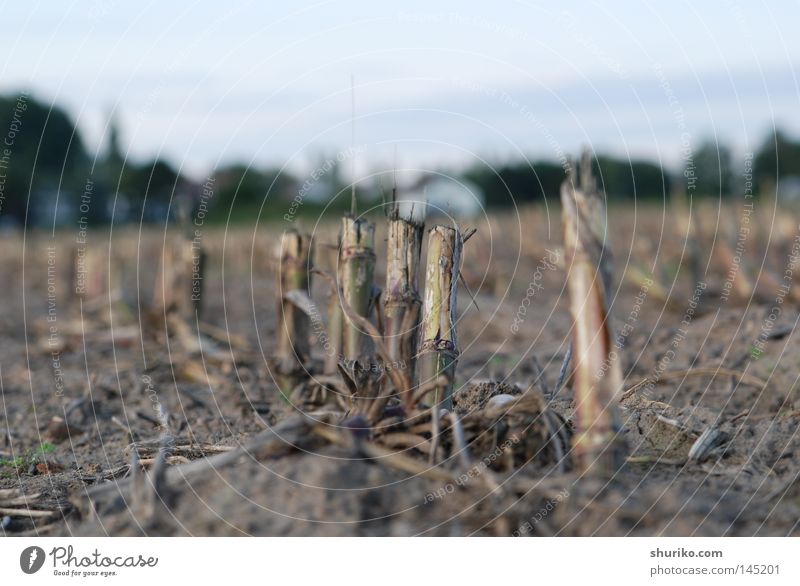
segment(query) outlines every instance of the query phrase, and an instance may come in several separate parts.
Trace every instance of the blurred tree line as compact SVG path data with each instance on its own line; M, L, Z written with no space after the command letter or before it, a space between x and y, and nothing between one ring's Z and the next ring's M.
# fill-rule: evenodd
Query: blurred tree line
M10 218L20 223L26 219L29 197L42 190L52 191L62 188L71 189L81 184L83 171L90 162L84 143L66 113L59 109L44 106L25 93L11 96L0 96L0 194L2 198L2 219Z
M480 187L485 195L487 205L499 207L522 204L539 201L546 197L557 198L565 175L565 165L545 159L529 162L508 162L496 168L481 166L472 167L466 171L465 176ZM665 193L670 193L671 178L657 165L647 161L623 160L599 154L594 161L595 172L610 198L621 199L635 199L660 197Z
M792 184L791 197L800 197L793 185L800 185L800 141L793 140L778 129L769 134L752 155L752 170L742 161L735 161L730 147L710 140L704 141L684 159L682 168L678 174L668 172L658 163L646 160L624 159L598 154L593 161L595 172L610 199L616 200L669 198L674 188L685 189L691 182L693 195L709 197L728 197L743 193L747 173L751 173L755 192L778 189L781 193L781 184ZM545 197L557 197L564 174L564 164L547 160L505 162L499 166L477 165L467 170L464 176L479 186L486 196L488 205L502 207L538 201Z
M98 157L89 151L78 129L65 111L58 107L44 104L27 94L0 97L0 204L0 223L51 225L82 216L92 222L109 222L113 210L123 221L147 219L166 209L171 195L186 187L187 181L164 159L155 159L139 163L125 159L119 144L119 130L113 122L109 125L106 154ZM146 204L148 199L152 202L149 209Z
M108 126L101 155L90 151L70 116L61 108L40 102L28 94L0 96L0 223L35 223L41 225L78 218L81 201L91 182L91 203L79 213L94 222L123 221L165 221L175 209L175 198L197 203L203 186L185 177L166 160L157 158L141 162L126 157L120 142L120 131L112 119ZM745 164L736 162L729 147L709 140L690 152L680 173L668 173L657 161L629 160L598 153L593 163L610 200L661 199L687 183L687 178L693 175L693 195L719 197L734 195L743 190ZM338 164L328 165L324 158L317 168L323 170L310 185L307 177L295 177L284 169L262 169L235 163L213 171L214 195L209 207L211 219L253 217L253 212L281 213L292 200L303 194L303 212L316 211L335 195L334 209L345 209L349 200ZM562 162L537 160L533 161L508 161L496 166L476 165L458 173L481 188L489 207L508 207L557 197L565 173ZM800 185L800 143L779 130L773 130L759 146L751 158L754 191L765 186Z

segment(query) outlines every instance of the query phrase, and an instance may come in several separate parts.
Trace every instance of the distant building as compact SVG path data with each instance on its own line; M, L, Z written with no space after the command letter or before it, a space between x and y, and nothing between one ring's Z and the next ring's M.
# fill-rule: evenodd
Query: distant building
M484 208L485 196L480 188L472 182L459 178L443 175L427 174L409 189L402 191L399 197L403 208L410 208L413 203L414 209L427 208L427 217L441 215L452 215L456 217L473 217L479 215Z
M778 190L779 195L782 200L791 200L796 201L800 200L800 176L794 175L790 176L781 177L779 181Z
M42 188L32 191L28 211L28 221L30 225L45 228L54 226L59 227L73 223L77 217L77 207L75 203L75 193L65 190L60 191L55 188Z

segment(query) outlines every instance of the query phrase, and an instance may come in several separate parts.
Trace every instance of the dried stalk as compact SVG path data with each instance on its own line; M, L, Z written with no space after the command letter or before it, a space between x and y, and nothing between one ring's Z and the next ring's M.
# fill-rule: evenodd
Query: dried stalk
M312 431L317 424L321 427L330 425L332 421L320 416L321 422L313 421L302 415L286 418L274 426L256 435L250 440L231 451L214 455L174 467L165 467L161 484L164 489L171 491L181 483L197 481L198 478L207 477L209 472L218 471L226 467L239 465L244 458L254 458L260 460L272 459L284 456L298 450L306 450L312 448ZM132 477L115 482L99 483L89 488L84 492L85 498L79 505L79 510L85 513L93 509L97 509L101 502L106 510L120 503L132 503L133 495L143 482ZM131 470L140 472L135 450L133 450Z
M619 401L623 401L648 384L656 384L675 379L684 379L693 376L713 377L720 376L730 376L739 381L739 384L749 385L759 389L764 389L768 383L765 381L746 373L730 369L718 367L709 367L705 368L697 368L686 370L666 371L655 377L646 378L638 382L623 393Z
M368 319L357 314L349 304L343 298L342 308L344 315L364 332L374 344L379 358L388 364L388 350L379 331ZM383 385L372 386L370 397L359 397L372 403L362 410L356 405L349 406L362 411L370 422L379 421L383 416L384 408L390 397L389 393L384 390ZM407 372L401 369L388 368L384 371L400 395L411 396L412 392L412 384ZM355 394L351 388L352 380L348 382L347 377L352 378L349 371L364 370L363 365L359 365L357 361L348 361L337 365L347 387L348 394L354 394L351 398L356 399ZM315 272L330 282L335 287L335 280L331 275L320 270L315 270ZM328 384L329 377L317 377L316 380ZM362 401L360 406L367 404Z
M338 285L334 279L328 297L327 314L328 318L327 331L329 346L326 353L323 370L325 375L335 375L338 371L338 363L342 355L342 342L344 317L340 301ZM334 274L338 273L340 242L334 247L328 245L330 271Z
M423 315L421 329L421 340L417 366L419 374L418 378L420 386L444 376L446 382L435 387L430 396L430 403L451 410L454 378L458 352L456 333L457 305L457 288L463 244L463 237L458 229L437 224L429 231Z
M44 518L53 516L58 514L58 510L40 510L20 508L10 508L0 507L0 515L4 516L17 517Z
M154 308L164 315L172 311L174 294L172 278L175 263L173 258L174 252L172 246L165 246L162 252L159 266L154 284L153 299L152 304Z
M720 240L714 244L714 254L720 266L730 278L729 285L733 294L734 298L743 303L749 303L755 292L755 283L749 276L743 262L737 256L731 248L726 242ZM728 294L723 291L724 296Z
M193 309L193 303L191 299L191 277L193 251L191 241L182 236L167 239L161 253L161 261L154 286L153 307L163 315L173 315L186 320L194 320Z
M275 361L278 385L285 396L289 395L305 373L305 367L310 355L310 318L291 298L292 291L300 291L308 295L310 291L312 251L312 242L310 236L302 234L292 228L282 235L280 249L278 320L278 340Z
M573 445L578 467L586 471L595 470L602 474L614 474L618 460L616 398L621 389L622 379L620 363L610 357L613 337L610 326L607 305L611 283L610 258L606 245L606 213L604 196L599 190L592 175L590 154L586 151L580 165L581 182L576 186L575 172L571 167L561 189L565 258L568 269L567 285L571 312L574 323L574 391L576 432Z
M339 281L344 302L358 315L366 319L369 315L373 299L373 281L375 262L374 244L375 240L375 224L363 219L347 215L343 217L340 252ZM347 360L359 360L368 354L367 339L361 327L348 317L343 326L342 356Z
M328 337L330 341L330 350L325 358L324 373L331 374L337 372L338 363L342 354L342 336L344 320L344 316L339 299L339 291L335 288L329 293L328 310Z
M190 317L193 322L202 319L203 307L203 292L207 261L207 254L205 249L202 244L193 242L191 248L191 264L190 268L191 284L191 292L190 296L191 306L191 315Z
M450 483L455 482L455 476L440 468L431 468L417 459L412 457L369 441L361 441L358 446L359 451L365 456L373 460L378 464L386 466L417 476L439 482ZM352 448L354 443L352 434L345 434L339 429L333 427L318 424L313 427L313 433L331 443Z
M402 368L408 371L409 377L413 378L414 374L413 366L416 353L421 300L418 289L418 271L422 242L424 223L401 217L396 203L388 218L387 262L386 275L386 290L384 294L384 313L385 317L384 340L388 350L390 363L386 368Z
M87 302L96 300L102 296L104 287L106 266L102 261L102 257L97 251L97 244L93 247L87 244L75 245L72 251L72 255L70 271L70 292L73 297Z
M672 194L672 207L675 214L675 222L676 234L684 240L685 255L688 265L692 283L696 284L702 280L703 267L701 261L701 251L699 243L695 218L692 212L692 201L687 196L683 189L676 187Z

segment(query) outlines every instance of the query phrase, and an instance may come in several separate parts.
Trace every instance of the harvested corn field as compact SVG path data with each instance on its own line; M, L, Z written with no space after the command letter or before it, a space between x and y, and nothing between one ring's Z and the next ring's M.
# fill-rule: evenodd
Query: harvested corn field
M321 0L285 2L124 3L89 2L4 4L0 61L0 481L0 584L114 578L114 585L285 583L319 586L450 584L687 584L686 576L704 576L704 584L800 584L800 368L800 86L798 78L800 3L513 2Z
M311 233L268 222L232 233L209 227L198 240L179 227L157 235L142 230L91 231L82 250L70 234L3 237L3 271L24 277L3 281L2 346L4 418L0 448L0 506L6 535L788 535L798 533L800 456L798 431L796 264L800 242L795 222L771 226L773 209L702 205L699 209L609 206L585 164L564 179L561 204L455 222L407 220L393 203L388 212L323 221ZM729 245L746 224L746 246Z

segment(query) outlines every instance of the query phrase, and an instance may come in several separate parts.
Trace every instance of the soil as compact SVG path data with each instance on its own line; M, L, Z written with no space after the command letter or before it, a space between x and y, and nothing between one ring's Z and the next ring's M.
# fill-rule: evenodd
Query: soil
M704 211L723 220L703 234L697 259L688 259L681 233L665 210L619 210L610 218L616 282L612 311L625 383L621 403L628 458L611 480L589 477L558 463L541 444L520 443L510 460L494 456L481 433L471 446L472 468L454 457L433 468L417 445L391 448L407 460L376 456L354 432L341 441L327 440L315 431L315 419L329 424L331 414L304 415L278 392L268 365L276 340L274 243L283 226L262 223L255 229L207 229L203 243L210 259L204 276L200 320L167 318L153 298L165 233L114 231L109 260L109 232L90 232L88 245L103 258L89 269L101 275L99 290L82 298L72 293L74 233L2 235L3 305L0 311L0 375L3 417L0 421L0 518L4 535L605 535L748 536L800 534L800 397L798 393L798 301L756 278L760 270L781 276L789 269L794 233L753 229L737 271L759 288L747 296L724 295L732 267L718 260L713 247L736 229L736 210ZM490 398L504 393L519 402L534 397L569 430L573 410L571 380L553 393L570 337L558 214L537 208L472 223L479 231L467 242L459 304L459 357L455 411L467 423L485 416ZM522 428L500 415L485 417L504 424L516 442L542 430L534 404ZM335 242L335 222L316 229L317 245ZM312 295L325 313L327 283L317 278ZM714 438L699 455L688 456L703 433ZM164 436L171 438L163 469L157 461ZM691 277L690 260L705 268L700 283ZM317 264L329 268L327 254L318 245ZM322 348L314 344L315 369L324 360ZM420 470L405 470L408 459L419 463Z

